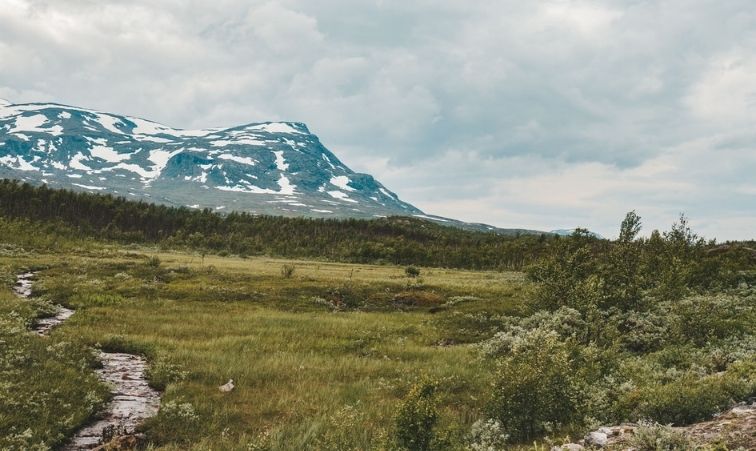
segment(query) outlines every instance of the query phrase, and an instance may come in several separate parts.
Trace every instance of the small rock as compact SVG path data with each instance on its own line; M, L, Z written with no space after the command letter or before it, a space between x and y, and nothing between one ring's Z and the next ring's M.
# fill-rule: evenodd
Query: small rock
M229 392L233 390L235 386L233 382L233 379L229 379L229 381L225 384L220 386L219 389L222 392Z

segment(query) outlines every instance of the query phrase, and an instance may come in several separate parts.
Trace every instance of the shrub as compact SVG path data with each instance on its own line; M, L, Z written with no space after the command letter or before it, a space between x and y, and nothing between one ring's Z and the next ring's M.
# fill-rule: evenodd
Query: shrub
M516 344L528 339L528 334L537 328L542 332L552 332L562 339L576 338L580 339L584 336L587 325L578 311L564 306L553 312L542 310L526 318L509 317L505 316L498 318L502 330L486 341L481 342L479 347L485 356L492 357L508 355Z
M622 314L615 318L617 329L620 332L619 339L623 347L633 352L649 352L657 350L664 344L668 334L668 328L666 318L660 315L648 312L635 312L631 311Z
M291 278L295 272L296 267L294 265L288 264L284 264L281 268L281 275L285 278Z
M433 430L438 419L438 415L433 397L436 387L434 383L427 381L421 381L413 386L399 408L396 417L396 438L398 446L403 449L414 451L430 450L434 435Z
M630 446L638 451L686 451L694 448L693 444L687 439L683 433L674 430L672 427L650 422L642 421L629 441Z
M189 443L195 438L199 431L200 421L200 416L191 403L178 400L171 400L162 404L157 416L147 420L149 433L149 439L160 443L174 442L183 443Z
M679 339L701 346L713 340L744 334L751 330L754 319L753 298L744 296L709 295L692 297L663 305L673 320L674 330Z
M583 242L577 243L562 243L556 246L553 252L536 264L528 268L528 278L532 281L538 283L533 301L538 309L555 310L562 306L573 308L582 312L599 304L601 298L602 280L597 273L597 260L590 249Z
M415 266L410 265L412 266L407 266L405 269L405 273L407 277L411 278L415 278L419 277L420 273L420 269Z
M509 436L505 433L501 424L498 420L489 419L485 420L478 420L471 427L469 443L467 447L468 451L497 451L505 449Z
M641 393L636 392L624 401L629 404L636 404L634 418L647 418L666 424L684 425L707 419L712 415L728 407L734 400L746 398L753 393L754 383L745 379L737 374L728 372L724 375L715 375L699 378L692 374L686 374L671 383L660 385L653 385L640 388Z
M173 363L163 356L162 356L151 363L146 372L147 378L151 387L161 391L164 391L169 383L173 383L179 381L184 380L188 374L188 372L182 370L177 364Z
M496 370L493 394L488 408L491 418L499 420L515 440L529 440L547 431L550 426L568 423L577 413L579 402L579 392L575 373L567 346L559 340L556 332L535 329L513 337L509 344L510 354L500 359Z
M151 256L147 261L147 266L151 268L159 268L161 263L161 260L156 256Z
M562 339L573 338L577 338L582 339L588 326L579 311L566 307L563 307L551 312L543 310L521 320L520 324L527 329L533 329L539 327L556 332Z

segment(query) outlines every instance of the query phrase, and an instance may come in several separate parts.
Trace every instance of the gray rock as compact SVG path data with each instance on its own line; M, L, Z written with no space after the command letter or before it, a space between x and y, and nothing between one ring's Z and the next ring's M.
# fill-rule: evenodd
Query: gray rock
M585 438L586 444L595 446L600 447L606 447L608 440L608 435L603 432L595 431L589 433Z

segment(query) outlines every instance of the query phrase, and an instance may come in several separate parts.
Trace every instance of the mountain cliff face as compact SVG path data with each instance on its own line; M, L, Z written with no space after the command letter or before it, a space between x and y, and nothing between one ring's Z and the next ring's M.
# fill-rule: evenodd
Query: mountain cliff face
M403 201L368 174L354 173L332 153L301 123L277 122L257 123L223 129L179 130L143 119L55 104L14 104L0 100L0 178L12 178L53 187L105 193L190 208L209 208L219 211L246 211L259 214L324 217L373 217L395 215L426 217L422 211Z

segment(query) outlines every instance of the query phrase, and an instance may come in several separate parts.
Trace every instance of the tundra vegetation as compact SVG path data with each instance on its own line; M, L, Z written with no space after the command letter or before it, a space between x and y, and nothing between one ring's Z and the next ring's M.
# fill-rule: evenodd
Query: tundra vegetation
M138 353L150 360L149 382L163 392L161 411L142 427L150 449L494 450L543 448L582 436L596 426L633 421L649 425L636 438L638 449L663 442L668 450L694 446L660 424L683 425L706 419L737 402L756 397L756 252L753 243L717 243L697 237L683 216L667 231L640 237L641 219L631 212L622 223L618 240L601 240L581 230L569 237L490 237L473 232L444 231L426 223L394 219L371 225L295 219L281 234L306 230L343 249L314 259L302 249L268 248L265 256L232 248L235 240L178 239L172 231L150 236L149 216L141 216L147 225L103 231L98 226L116 221L97 202L135 212L164 208L94 196L60 194L93 205L72 218L67 213L40 215L45 203L32 192L27 200L38 213L4 212L0 225L0 449L46 449L60 445L108 400L108 391L93 374L97 363L93 349ZM344 227L371 231L361 237L376 246L404 241L423 250L418 261L403 257L392 262L383 255L362 263L347 251L354 237L338 242ZM443 236L437 250L473 243L465 265L431 264L434 248L419 245L429 232ZM52 301L77 310L74 316L44 339L28 332L29 324L50 312ZM524 246L522 271L508 271L484 250L486 242L501 250ZM10 291L17 273L28 270L37 271L32 300L17 299ZM230 220L207 213L166 208L166 213L209 222ZM236 389L224 394L217 387L233 378ZM737 448L738 443L718 443L719 449ZM280 226L290 220L259 218ZM258 240L252 229L244 231L247 240Z

